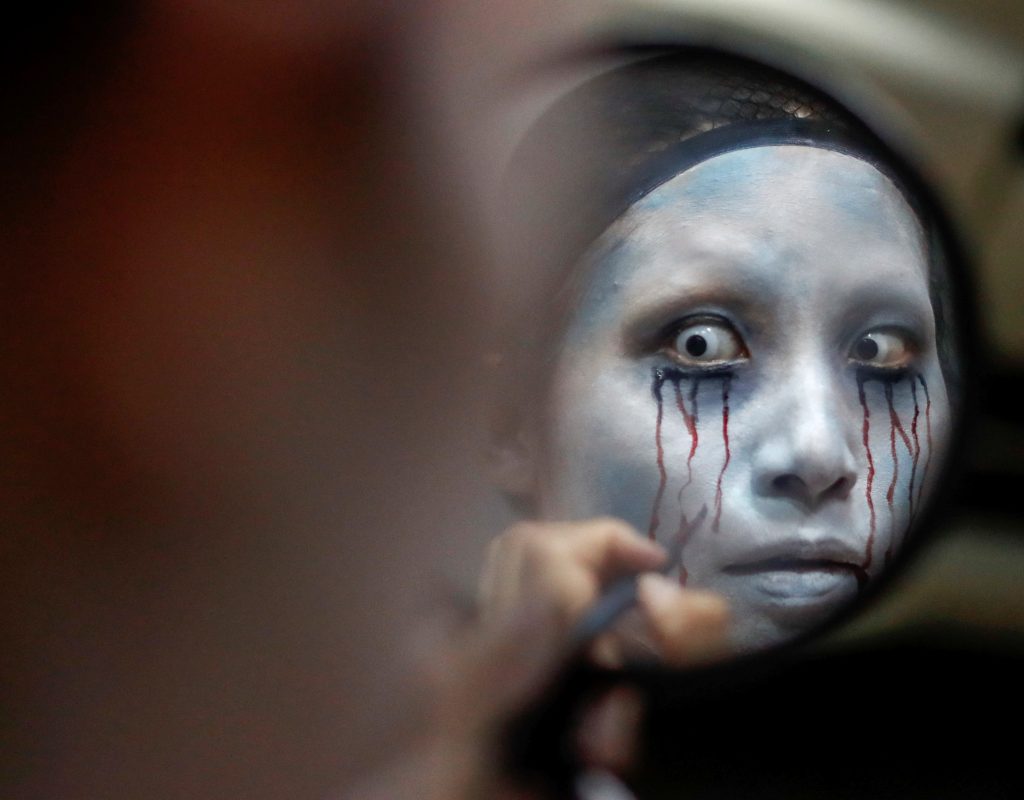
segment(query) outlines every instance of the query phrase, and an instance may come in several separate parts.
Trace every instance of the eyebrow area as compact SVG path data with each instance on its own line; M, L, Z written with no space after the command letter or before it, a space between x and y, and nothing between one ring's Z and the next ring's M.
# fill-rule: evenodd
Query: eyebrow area
M695 286L682 284L648 299L636 297L623 329L625 346L629 351L638 352L648 349L669 325L686 316L721 312L745 334L768 329L778 321L786 290L775 281L742 269L739 273L723 270L729 273L728 278ZM929 297L895 282L887 285L866 285L839 292L834 309L824 311L833 321L832 326L839 335L852 335L861 326L877 321L907 324L922 340L935 336Z
M655 298L648 302L640 302L632 309L623 331L627 349L639 351L648 348L664 331L665 327L688 315L704 312L726 311L731 319L745 328L761 328L770 324L773 315L770 309L776 302L775 293L769 286L767 293L758 291L762 287L748 286L741 287L734 283L723 283L692 288L681 287L678 291Z

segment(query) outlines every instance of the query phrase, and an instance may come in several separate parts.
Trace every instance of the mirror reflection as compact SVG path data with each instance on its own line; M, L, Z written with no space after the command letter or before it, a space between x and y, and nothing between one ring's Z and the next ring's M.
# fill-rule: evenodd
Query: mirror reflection
M617 577L648 571L666 574L642 581L631 623L621 623L617 657L641 654L681 657L753 652L792 640L818 627L863 594L901 551L929 498L949 443L956 383L944 252L926 203L905 179L906 168L868 127L841 104L796 78L738 57L679 51L616 68L576 90L541 119L524 150L548 148L560 114L588 105L599 109L594 196L577 200L587 243L563 271L540 326L531 391L501 431L499 481L540 524L506 533L495 546L484 580L484 597L513 597L561 581L571 612L580 616ZM606 517L629 523L632 539L656 542L667 552L653 568L626 544L600 545L613 536L581 521Z

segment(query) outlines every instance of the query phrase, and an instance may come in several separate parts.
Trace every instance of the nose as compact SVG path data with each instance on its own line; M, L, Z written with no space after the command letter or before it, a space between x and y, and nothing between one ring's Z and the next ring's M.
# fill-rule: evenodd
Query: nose
M842 387L824 377L821 371L806 370L804 375L792 375L777 395L777 401L766 405L761 438L754 454L754 489L760 496L788 499L811 511L829 501L846 499L857 480L857 462L852 445L859 431L842 394Z

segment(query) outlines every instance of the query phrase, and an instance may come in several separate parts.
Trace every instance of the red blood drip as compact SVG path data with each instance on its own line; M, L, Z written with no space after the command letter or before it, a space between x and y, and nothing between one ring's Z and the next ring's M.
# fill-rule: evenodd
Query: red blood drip
M682 415L684 423L691 437L691 447L686 461L687 469L687 477L677 494L677 501L680 506L680 523L676 536L684 546L688 531L688 520L682 509L682 493L692 482L692 461L698 445L697 420L697 392L699 380L695 377L691 386L690 405L692 410L688 412L682 397L679 379L676 377L674 384L677 407ZM688 578L688 573L685 566L681 561L679 576L680 584L685 586Z
M872 550L876 533L876 514L872 496L872 492L875 470L870 444L870 414L866 400L863 379L858 379L859 398L863 411L862 437L868 464L868 469L865 492L866 499L870 515L870 528L865 555L865 560L861 568L866 572L872 562Z
M676 403L691 438L691 444L686 463L687 471L687 477L677 493L677 500L681 503L682 494L692 481L692 461L698 446L698 438L696 410L696 390L697 382L695 378L693 389L691 391L691 404L692 412L688 412L684 403L679 383L677 380L675 386Z
M689 528L687 516L681 512L680 517L680 521L678 530L676 534L676 540L680 543L680 547L685 546L686 540L688 538ZM680 558L679 571L679 583L685 587L688 579L688 571Z
M722 389L723 411L723 425L722 429L725 452L725 459L717 480L715 499L715 516L712 527L714 531L718 532L722 508L722 501L723 497L722 488L723 477L730 461L731 456L728 432L730 376L726 376L723 380Z
M894 494L898 479L898 460L896 446L896 436L898 432L910 455L913 455L913 448L894 407L893 400L893 387L891 383L886 383L884 390L890 417L890 442L893 461L893 475L886 496L893 524L893 531L895 528ZM885 552L885 563L888 563L891 553L892 541ZM909 513L913 513L912 501ZM911 485L913 481L913 473L912 472Z
M898 480L898 459L896 449L896 427L898 423L893 405L893 400L892 385L887 382L884 386L884 392L889 409L890 423L890 436L891 452L893 463L893 472L892 479L888 488L886 495L887 502L889 507L890 515L894 516L894 509L893 504L895 487Z
M928 448L928 452L919 484L917 506L920 507L921 499L932 456L932 432L930 416L931 406L930 395L924 378L919 374L917 378L925 392L926 403L925 408L926 432L926 437Z
M908 492L909 498L909 509L908 528L914 511L913 498L913 486L915 478L917 459L914 449L894 407L893 398L893 386L890 382L885 387L885 395L888 405L890 420L890 443L894 467L893 476L886 495L895 534L894 493L898 478L898 463L896 447L896 436L898 432L909 455L913 457L913 464ZM885 554L885 564L889 563L893 543L891 540ZM914 392L915 402L916 409L916 392ZM915 386L912 380L911 387Z
M914 414L911 425L911 433L914 445L912 467L910 483L908 489L908 497L910 512L910 518L908 524L908 530L913 524L916 511L914 500L914 490L921 449L917 428L920 411L917 394L916 385L916 380L912 379L910 383L912 396L914 404Z
M889 396L890 404L890 418L896 433L898 433L909 455L912 455L914 451L909 438L901 421L898 414L892 406L892 387L890 386Z
M659 486L653 504L648 533L649 538L653 540L656 538L656 532L660 521L658 511L667 481L667 474L664 462L664 453L661 434L663 418L663 409L662 386L664 379L664 374L656 369L652 385L652 391L657 402L657 412L655 432L656 457L660 478Z

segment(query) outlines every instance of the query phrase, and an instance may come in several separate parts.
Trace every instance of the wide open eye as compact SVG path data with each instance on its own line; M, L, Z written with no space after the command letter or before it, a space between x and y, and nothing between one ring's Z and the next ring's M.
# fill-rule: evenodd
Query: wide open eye
M739 335L731 325L723 319L715 318L701 318L686 322L677 330L669 342L666 349L676 360L687 366L717 365L723 363L733 362L750 357L746 347Z
M851 348L849 358L855 363L866 366L887 369L899 369L907 366L914 354L914 349L908 337L895 331L886 330L869 332L857 340Z

